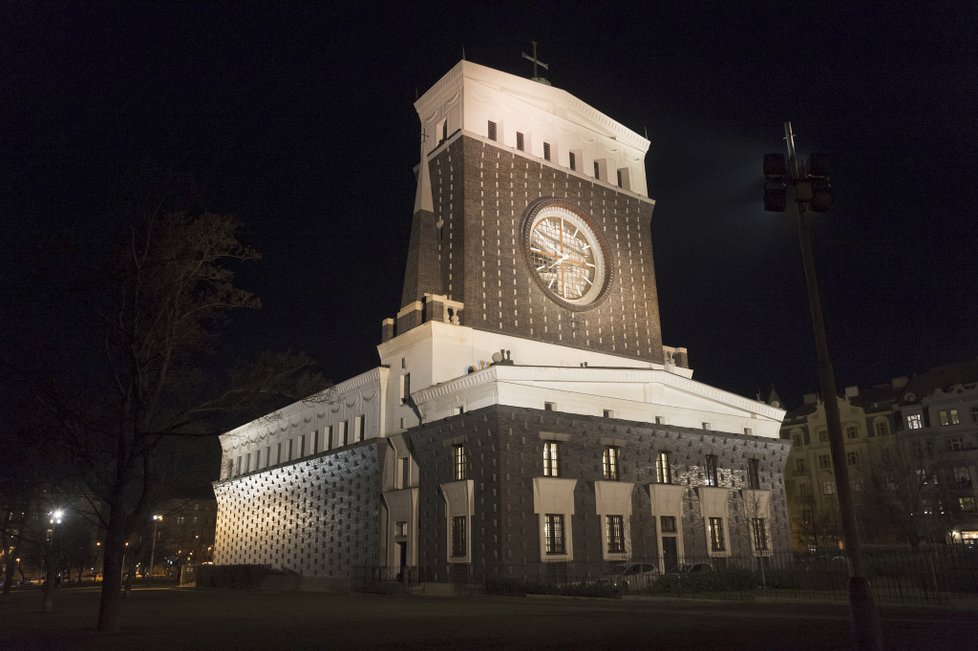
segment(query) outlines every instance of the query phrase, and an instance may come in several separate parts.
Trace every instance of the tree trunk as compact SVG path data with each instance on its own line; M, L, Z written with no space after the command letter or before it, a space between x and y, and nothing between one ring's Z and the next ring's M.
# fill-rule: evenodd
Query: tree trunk
M55 551L49 548L45 553L46 575L46 579L43 592L43 605L42 609L44 613L53 612L53 598L57 580L57 563Z
M124 548L124 533L122 517L117 508L112 508L105 539L103 562L103 578L97 626L98 632L113 632L119 630L121 621L121 595Z

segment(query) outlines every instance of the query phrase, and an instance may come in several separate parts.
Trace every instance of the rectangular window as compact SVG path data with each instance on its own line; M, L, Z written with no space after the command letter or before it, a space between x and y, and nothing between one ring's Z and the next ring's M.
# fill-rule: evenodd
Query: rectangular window
M806 464L805 459L801 458L795 459L795 474L806 474Z
M235 475L239 477L242 473L242 457L238 456L236 459L236 468Z
M594 177L596 180L600 180L600 168L599 164L596 160L593 164Z
M706 460L706 467L704 480L707 486L715 487L719 486L718 476L717 459L716 455L707 455Z
M554 411L555 409L555 403L553 402L545 402L544 405L544 410L547 411Z
M454 472L453 474L455 481L467 479L467 465L464 445L461 444L453 446L453 464Z
M516 137L516 143L518 151L524 151L525 143L525 138L523 132L517 132Z
M576 171L577 169L576 152L569 152L569 167L572 171Z
M409 457L402 457L400 460L400 467L399 471L400 475L398 485L399 483L399 488L407 488L410 484L410 461Z
M606 418L614 418L614 414L613 410L610 410L607 409L603 410L603 417Z
M850 466L858 465L859 461L859 455L858 451L847 451L847 464Z
M975 497L959 497L959 507L962 512L976 512L976 504Z
M673 516L660 516L660 527L662 533L677 533L676 522L676 518Z
M828 434L826 430L821 430L817 432L819 442L823 443L828 442Z
M835 493L835 482L832 480L825 480L823 483L823 495L831 495Z
M619 480L619 466L620 448L611 446L604 448L603 457L603 471L604 479L615 481Z
M409 397L411 392L410 379L410 373L405 373L401 378L401 391L400 398L402 405L406 402Z
M358 442L363 440L364 433L365 415L359 415L354 418L353 442Z
M853 492L863 492L863 479L860 477L850 477L850 482Z
M282 442L278 442L276 449L276 463L283 463L282 448Z
M625 553L624 526L623 515L607 515L606 521L608 553L618 554Z
M716 552L721 552L725 551L725 539L723 527L723 519L719 517L709 517L710 545L711 551Z
M818 455L818 465L820 469L827 469L831 468L831 462L830 455L826 454Z
M334 426L327 426L324 431L326 449L332 449L335 447L334 430Z
M972 484L968 468L964 466L958 466L953 468L953 482L960 487L970 487Z
M656 479L657 483L666 484L671 484L671 470L669 452L659 452L656 456Z
M549 142L544 142L543 145L544 159L547 161L551 161L551 146Z
M289 461L293 460L294 456L294 447L295 439L290 438L287 443L287 449L288 455L287 460Z
M299 435L298 453L298 457L300 458L305 456L306 448L306 435Z
M273 463L271 457L271 446L267 446L265 452L265 466L266 468L274 464Z
M406 536L408 531L407 521L399 521L396 523L395 530L396 531L395 535L400 536Z
M488 121L488 139L492 141L497 141L497 126L496 122L492 121Z
M748 487L751 489L756 490L760 489L759 459L751 458L748 461Z
M250 472L251 470L251 455L252 454L248 453L245 456L245 472Z
M318 430L314 430L312 434L313 447L312 454L318 454L320 450L320 439Z
M467 516L452 516L451 544L451 557L465 557L467 554Z
M971 410L971 414L972 422L978 424L978 407L972 407Z
M558 442L552 441L546 441L543 447L543 475L549 477L559 477L559 472L558 455L559 447Z
M623 187L623 181L622 170L618 169L620 170L617 170L617 184L619 187Z
M923 425L922 422L922 418L921 414L911 414L906 417L906 420L908 429L913 430L922 429Z
M340 446L345 446L349 444L348 435L348 421L342 421L337 424L338 431L337 435Z
M564 522L564 514L545 514L544 530L545 548L546 554L554 555L566 553Z
M877 436L882 437L889 435L889 427L887 421L879 421L874 424L874 429Z
M752 528L754 549L758 551L766 551L768 547L766 523L764 518L752 518Z
M963 440L959 437L948 439L947 446L950 451L960 451L964 449Z
M858 427L853 424L847 424L846 427L846 435L847 439L858 439Z

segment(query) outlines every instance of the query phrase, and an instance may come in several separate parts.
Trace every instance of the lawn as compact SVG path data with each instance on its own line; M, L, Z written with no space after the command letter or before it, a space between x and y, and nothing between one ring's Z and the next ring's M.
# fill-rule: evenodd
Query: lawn
M126 602L122 632L102 635L93 631L98 603L97 590L59 590L53 613L40 613L40 591L17 592L0 604L0 649L297 649L301 648L384 649L413 648L475 649L552 648L612 649L648 648L769 649L831 649L847 647L848 623L846 607L827 604L756 604L686 600L628 599L622 600L497 597L444 598L419 596L173 589L135 590ZM978 635L976 612L892 609L883 612L888 648L932 648L951 645L967 648Z

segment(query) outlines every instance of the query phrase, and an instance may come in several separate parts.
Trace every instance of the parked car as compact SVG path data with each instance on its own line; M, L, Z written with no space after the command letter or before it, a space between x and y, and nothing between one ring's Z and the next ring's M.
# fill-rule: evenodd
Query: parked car
M612 567L612 571L604 577L612 586L623 591L635 591L647 588L657 579L660 573L656 565L649 563L622 563Z
M712 565L708 563L697 563L695 564L689 564L680 566L679 571L681 573L690 573L711 572L715 571Z

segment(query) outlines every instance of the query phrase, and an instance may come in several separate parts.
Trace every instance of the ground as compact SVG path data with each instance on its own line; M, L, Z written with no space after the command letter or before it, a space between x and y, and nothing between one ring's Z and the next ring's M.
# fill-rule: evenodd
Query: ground
M620 649L650 648L677 649L848 649L848 613L845 604L731 602L643 598L605 599L534 598L477 596L462 598L392 595L353 595L160 588L134 590L125 604L123 630L116 634L99 634L94 631L99 592L91 588L58 590L53 614L40 613L40 590L18 591L0 603L0 649L271 649L332 648L355 649L530 649L543 648ZM970 648L978 634L978 612L963 609L883 608L882 615L887 649Z

